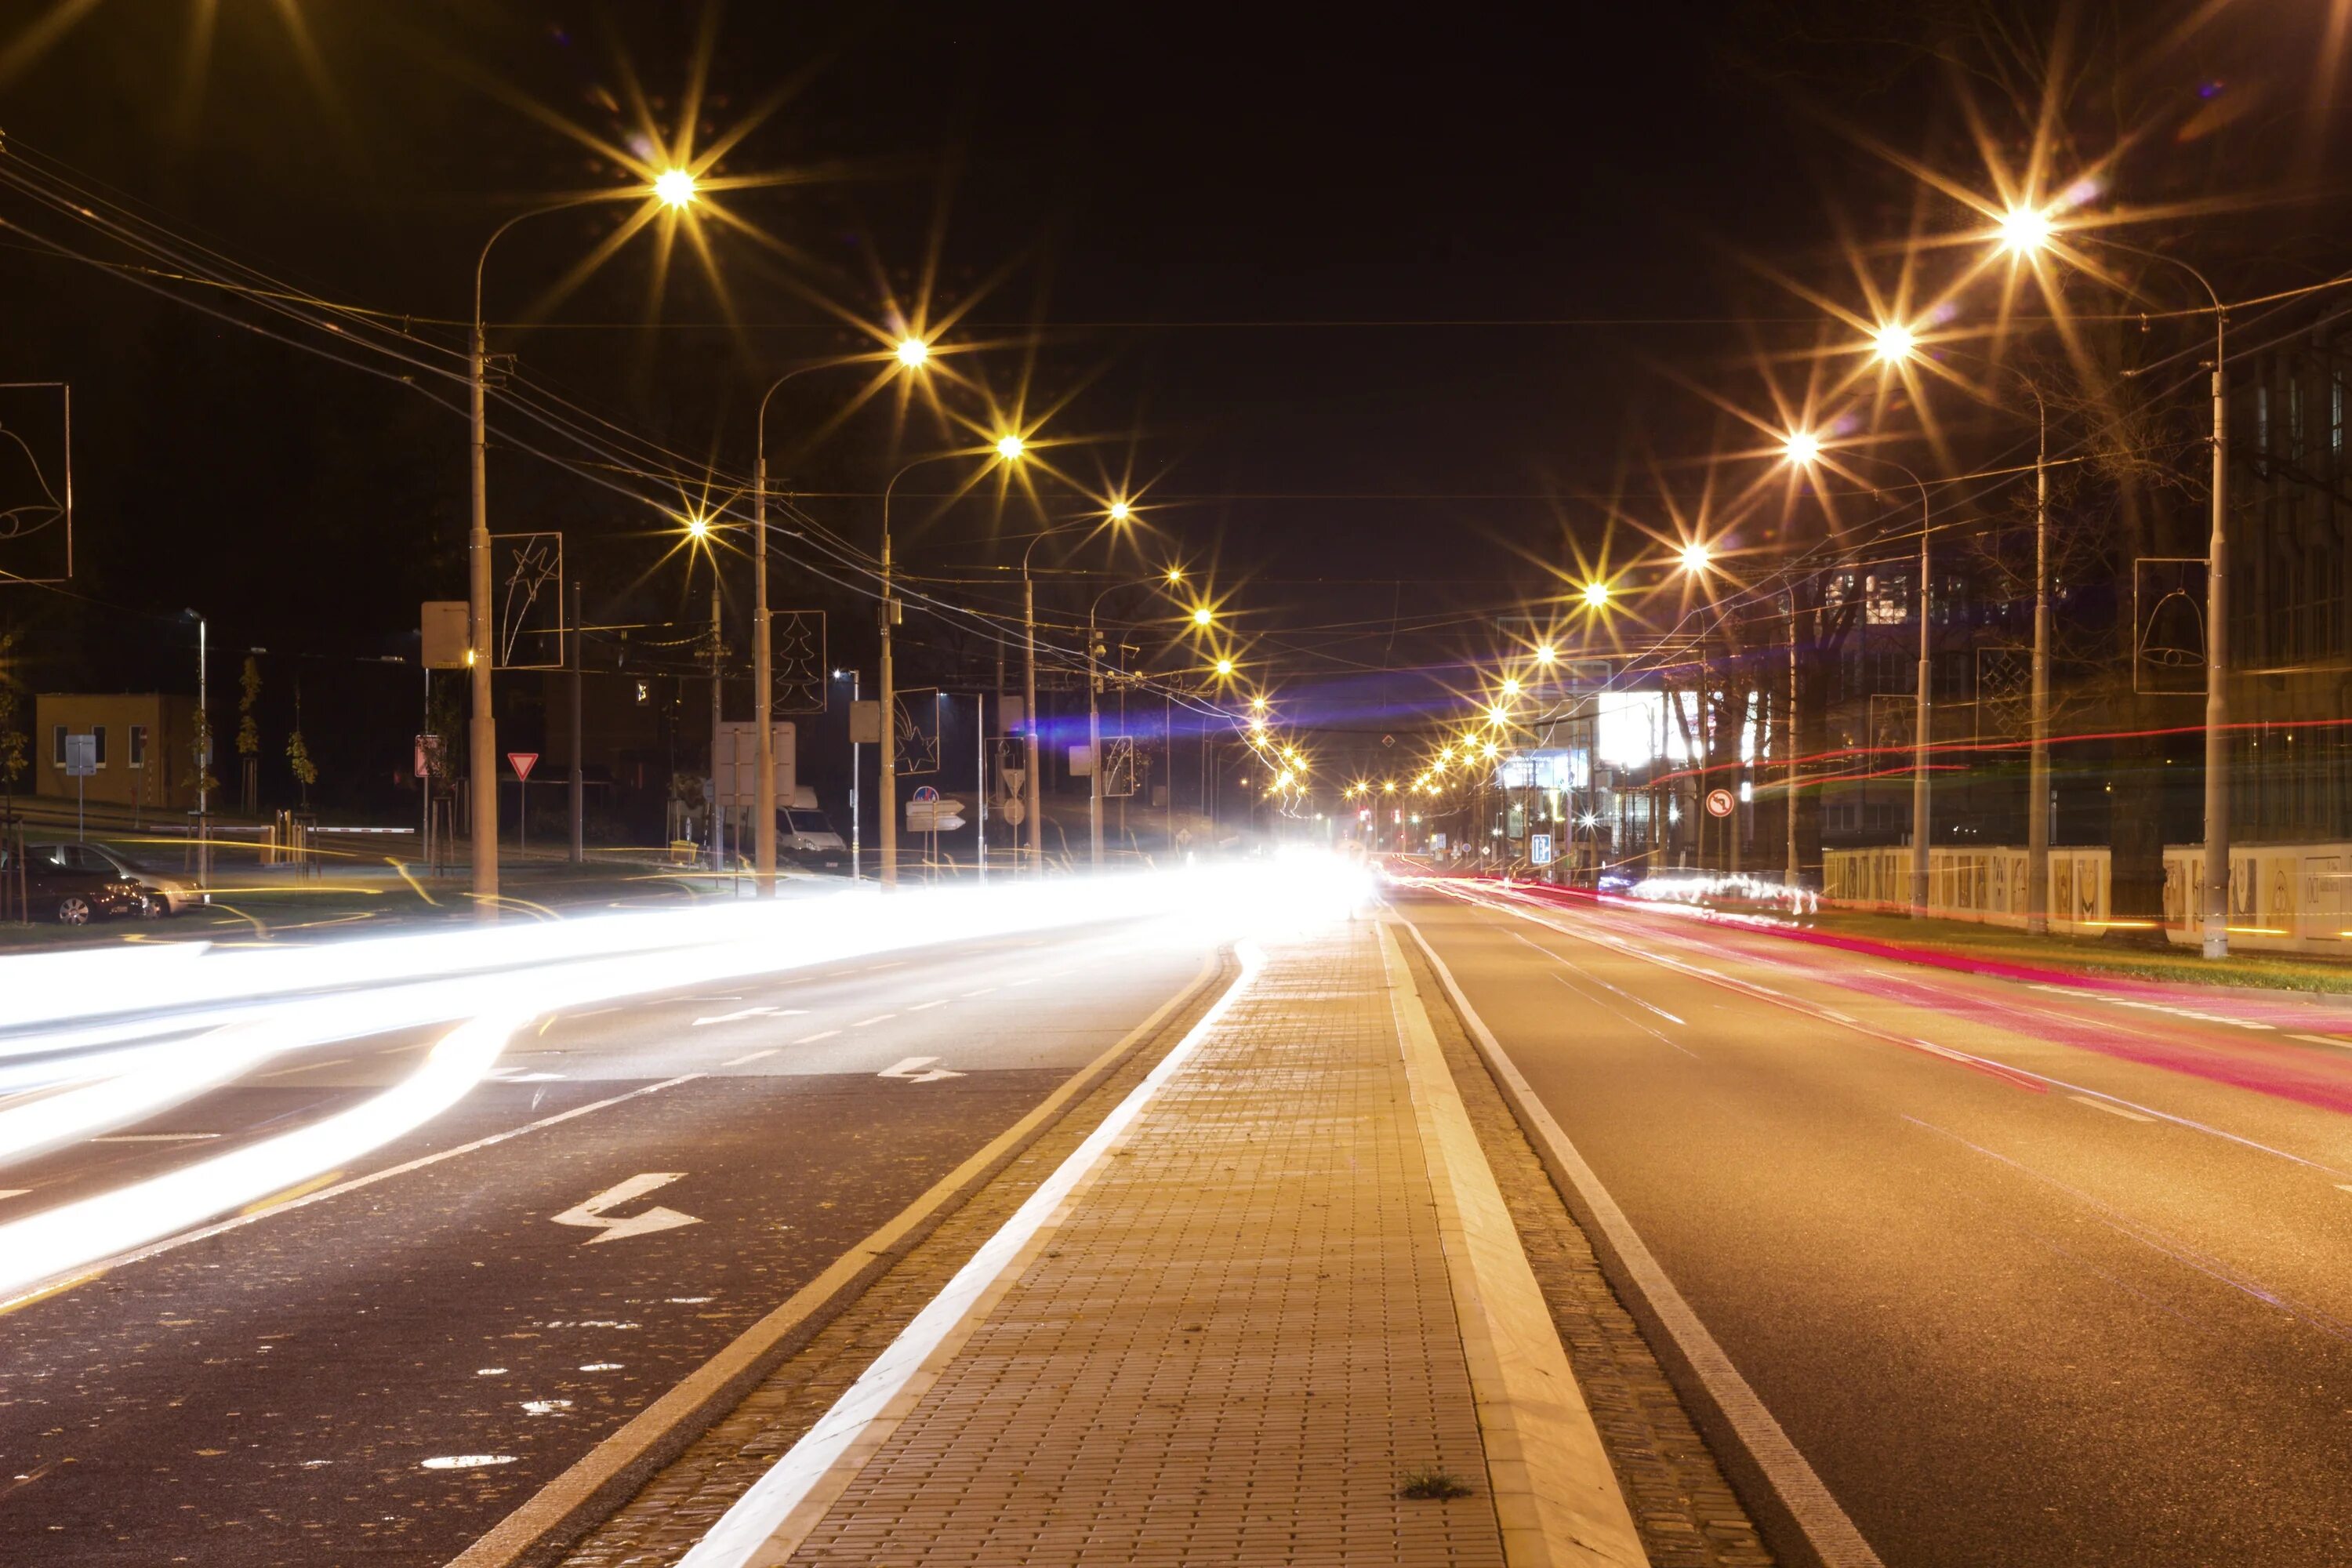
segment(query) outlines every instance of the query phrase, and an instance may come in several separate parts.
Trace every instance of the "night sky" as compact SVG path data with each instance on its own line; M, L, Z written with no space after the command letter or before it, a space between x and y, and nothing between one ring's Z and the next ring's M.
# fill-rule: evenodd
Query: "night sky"
M1340 731L1417 723L1426 700L1508 639L1494 617L1544 610L1607 532L1605 501L1652 511L1727 435L1700 386L1766 409L1759 359L1814 336L1820 311L1768 279L1765 268L1839 288L1841 233L1890 237L1949 216L1871 143L1968 168L1961 102L1991 104L1997 142L2021 141L2000 89L1936 59L1937 29L1975 9L2044 26L2062 7L1726 5L1404 10L625 5L11 0L0 8L0 117L19 180L63 174L175 235L322 300L385 312L426 368L331 349L245 298L44 255L46 242L153 267L11 189L0 193L7 379L73 382L79 567L68 592L10 588L0 612L24 637L19 679L38 689L184 685L191 605L214 616L223 648L269 647L275 703L300 679L324 757L405 746L368 711L414 679L352 661L414 651L416 601L461 595L467 446L457 366L473 252L503 218L549 198L632 178L586 143L628 144L644 117L672 136L692 96L697 150L750 127L707 174L736 225L704 222L719 288L682 243L656 296L645 234L560 301L545 291L621 219L624 205L531 220L499 246L489 273L492 342L539 390L611 423L597 441L499 439L490 469L492 528L562 528L597 622L684 638L706 614L707 567L689 576L664 509L731 498L750 475L753 406L771 378L806 359L876 351L894 305L940 333L940 401L964 426L887 393L837 420L870 368L802 376L770 413L775 477L812 519L870 549L882 480L898 463L1017 416L1070 486L940 503L951 468L917 470L894 512L908 568L961 604L1000 611L1026 536L1132 485L1154 536L1115 556L1041 550L1040 560L1134 575L1177 561L1217 594L1250 676ZM2161 18L2074 7L2085 47L2139 52L2133 102L2185 101L2220 70L2273 70L2302 104L2316 1L2260 8L2272 26L2156 51ZM870 610L784 559L773 599L834 610L836 662L870 662ZM964 625L916 639L911 679L970 677L988 646ZM1048 613L1066 625L1108 574L1048 587ZM1116 602L1138 618L1169 615L1146 591Z

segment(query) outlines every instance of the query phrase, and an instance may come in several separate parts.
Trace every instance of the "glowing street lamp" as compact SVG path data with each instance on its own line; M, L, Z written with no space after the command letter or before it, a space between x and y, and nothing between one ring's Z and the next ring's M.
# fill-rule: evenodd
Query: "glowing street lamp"
M1230 678L1234 672L1234 663L1229 658L1219 658L1214 667L1216 674L1221 678Z
M1026 444L1021 437L1015 434L1008 433L999 437L994 444L994 449L1001 458L1009 460L1019 459L1026 451Z
M1501 689L1505 698L1515 698L1519 695L1522 684L1515 678L1507 678L1502 682Z
M689 538L697 542L707 541L711 526L709 517L705 514L697 512L688 516L685 521L686 531Z
M920 339L909 336L898 342L895 348L895 357L900 364L908 368L917 368L925 364L930 352L928 344Z
M1191 618L1193 625L1203 627L1210 626L1213 619L1213 613L1210 607L1203 605L1195 608L1192 613Z
M2052 221L2045 211L2027 206L2011 206L1998 218L1999 240L2001 247L2017 256L2023 257L2038 252L2049 243L2053 231Z
M1818 460L1822 451L1822 444L1819 437L1808 430L1796 430L1789 433L1783 439L1783 453L1788 461L1800 466L1808 466Z
M1910 328L1896 322L1889 322L1877 328L1873 334L1873 355L1883 363L1894 364L1911 357L1916 345L1916 337Z
M682 168L672 168L660 173L652 183L652 193L656 199L672 209L682 209L697 199L698 181L691 172Z
M1536 661L1540 665L1549 666L1555 662L1558 654L1551 644L1546 643L1538 646L1535 653Z
M1678 553L1682 568L1686 574L1702 574L1709 567L1712 558L1711 549L1702 542L1693 541L1684 545Z
M1597 579L1587 583L1582 589L1582 598L1587 606L1595 610L1606 608L1611 596L1611 591L1607 584Z

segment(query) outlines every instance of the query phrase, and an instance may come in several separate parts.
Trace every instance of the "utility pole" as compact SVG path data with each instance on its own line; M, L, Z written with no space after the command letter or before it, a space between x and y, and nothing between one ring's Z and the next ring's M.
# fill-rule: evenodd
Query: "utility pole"
M2226 584L2227 457L2226 317L2215 297L2215 353L2211 374L2212 415L2211 508L2209 542L2207 633L2208 679L2205 749L2205 915L2201 949L2204 958L2217 960L2228 957L2231 879L2230 768L2227 687L2228 661L2228 603Z
M1041 876L1043 870L1040 721L1036 680L1036 635L1034 585L1024 553L1024 717L1026 773L1025 785L1028 834L1032 874Z
M570 798L571 862L575 865L584 864L584 807L583 668L583 658L582 602L582 584L576 579L571 585L572 656L570 678L571 740Z
M1098 636L1095 607L1090 605L1087 633L1088 698L1089 802L1089 830L1091 867L1099 873L1103 859L1103 787L1099 727L1099 694L1101 682Z
M1790 617L1788 703L1783 728L1786 749L1787 788L1784 884L1793 896L1801 884L1798 812L1799 806L1799 744L1800 616L1797 586L1792 580L1788 595Z
M2026 930L2032 934L2046 934L2049 921L2050 788L2050 692L2052 613L2050 582L2046 452L2046 416L2038 389L2034 388L2041 429L2036 462L2036 500L2034 626L2031 679L2028 826L2029 853Z
M1929 828L1929 767L1932 717L1932 616L1931 563L1927 492L1921 484L1922 506L1918 594L1919 639L1915 710L1914 773L1912 795L1911 913L1916 919L1928 914L1930 882Z
M772 628L768 584L768 539L765 501L767 484L764 437L765 397L759 415L753 504L754 532L752 658L756 773L753 807L755 895L763 899L774 897L777 855L774 739L772 730Z
M721 726L721 596L714 556L714 579L711 591L711 616L709 638L710 679L710 778L708 802L711 867L715 874L725 872L723 815L719 800L719 746Z

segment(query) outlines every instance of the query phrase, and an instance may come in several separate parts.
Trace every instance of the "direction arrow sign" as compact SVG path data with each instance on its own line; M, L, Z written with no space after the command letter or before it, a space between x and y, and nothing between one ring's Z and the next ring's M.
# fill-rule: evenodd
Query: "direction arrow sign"
M910 834L951 831L964 825L961 814L964 803L957 799L937 797L935 792L931 799L918 798L908 802L905 808L907 829Z
M596 1229L600 1233L588 1238L587 1245L700 1223L699 1218L664 1207L656 1207L635 1215L616 1218L604 1216L604 1210L634 1200L683 1177L684 1173L645 1173L634 1176L552 1217L552 1223Z
M1718 788L1708 791L1704 803L1705 808L1709 815L1719 818L1728 816L1733 810L1736 803L1734 795L1728 790Z
M519 781L526 781L539 758L540 753L518 752L508 753L507 758Z

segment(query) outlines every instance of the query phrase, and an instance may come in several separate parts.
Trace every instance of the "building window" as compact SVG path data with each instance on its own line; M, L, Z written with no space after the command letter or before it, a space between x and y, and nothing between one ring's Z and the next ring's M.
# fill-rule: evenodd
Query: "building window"
M67 725L59 724L53 727L53 766L63 768L67 763L68 738L68 731Z
M143 769L146 764L146 752L148 727L144 725L131 725L129 729L129 743L128 766L136 769Z
M1864 579L1865 623L1872 625L1898 625L1908 619L1910 615L1911 584L1908 573L1873 573Z
M91 731L93 739L93 760L96 766L104 767L107 762L107 727L103 725L94 725Z

